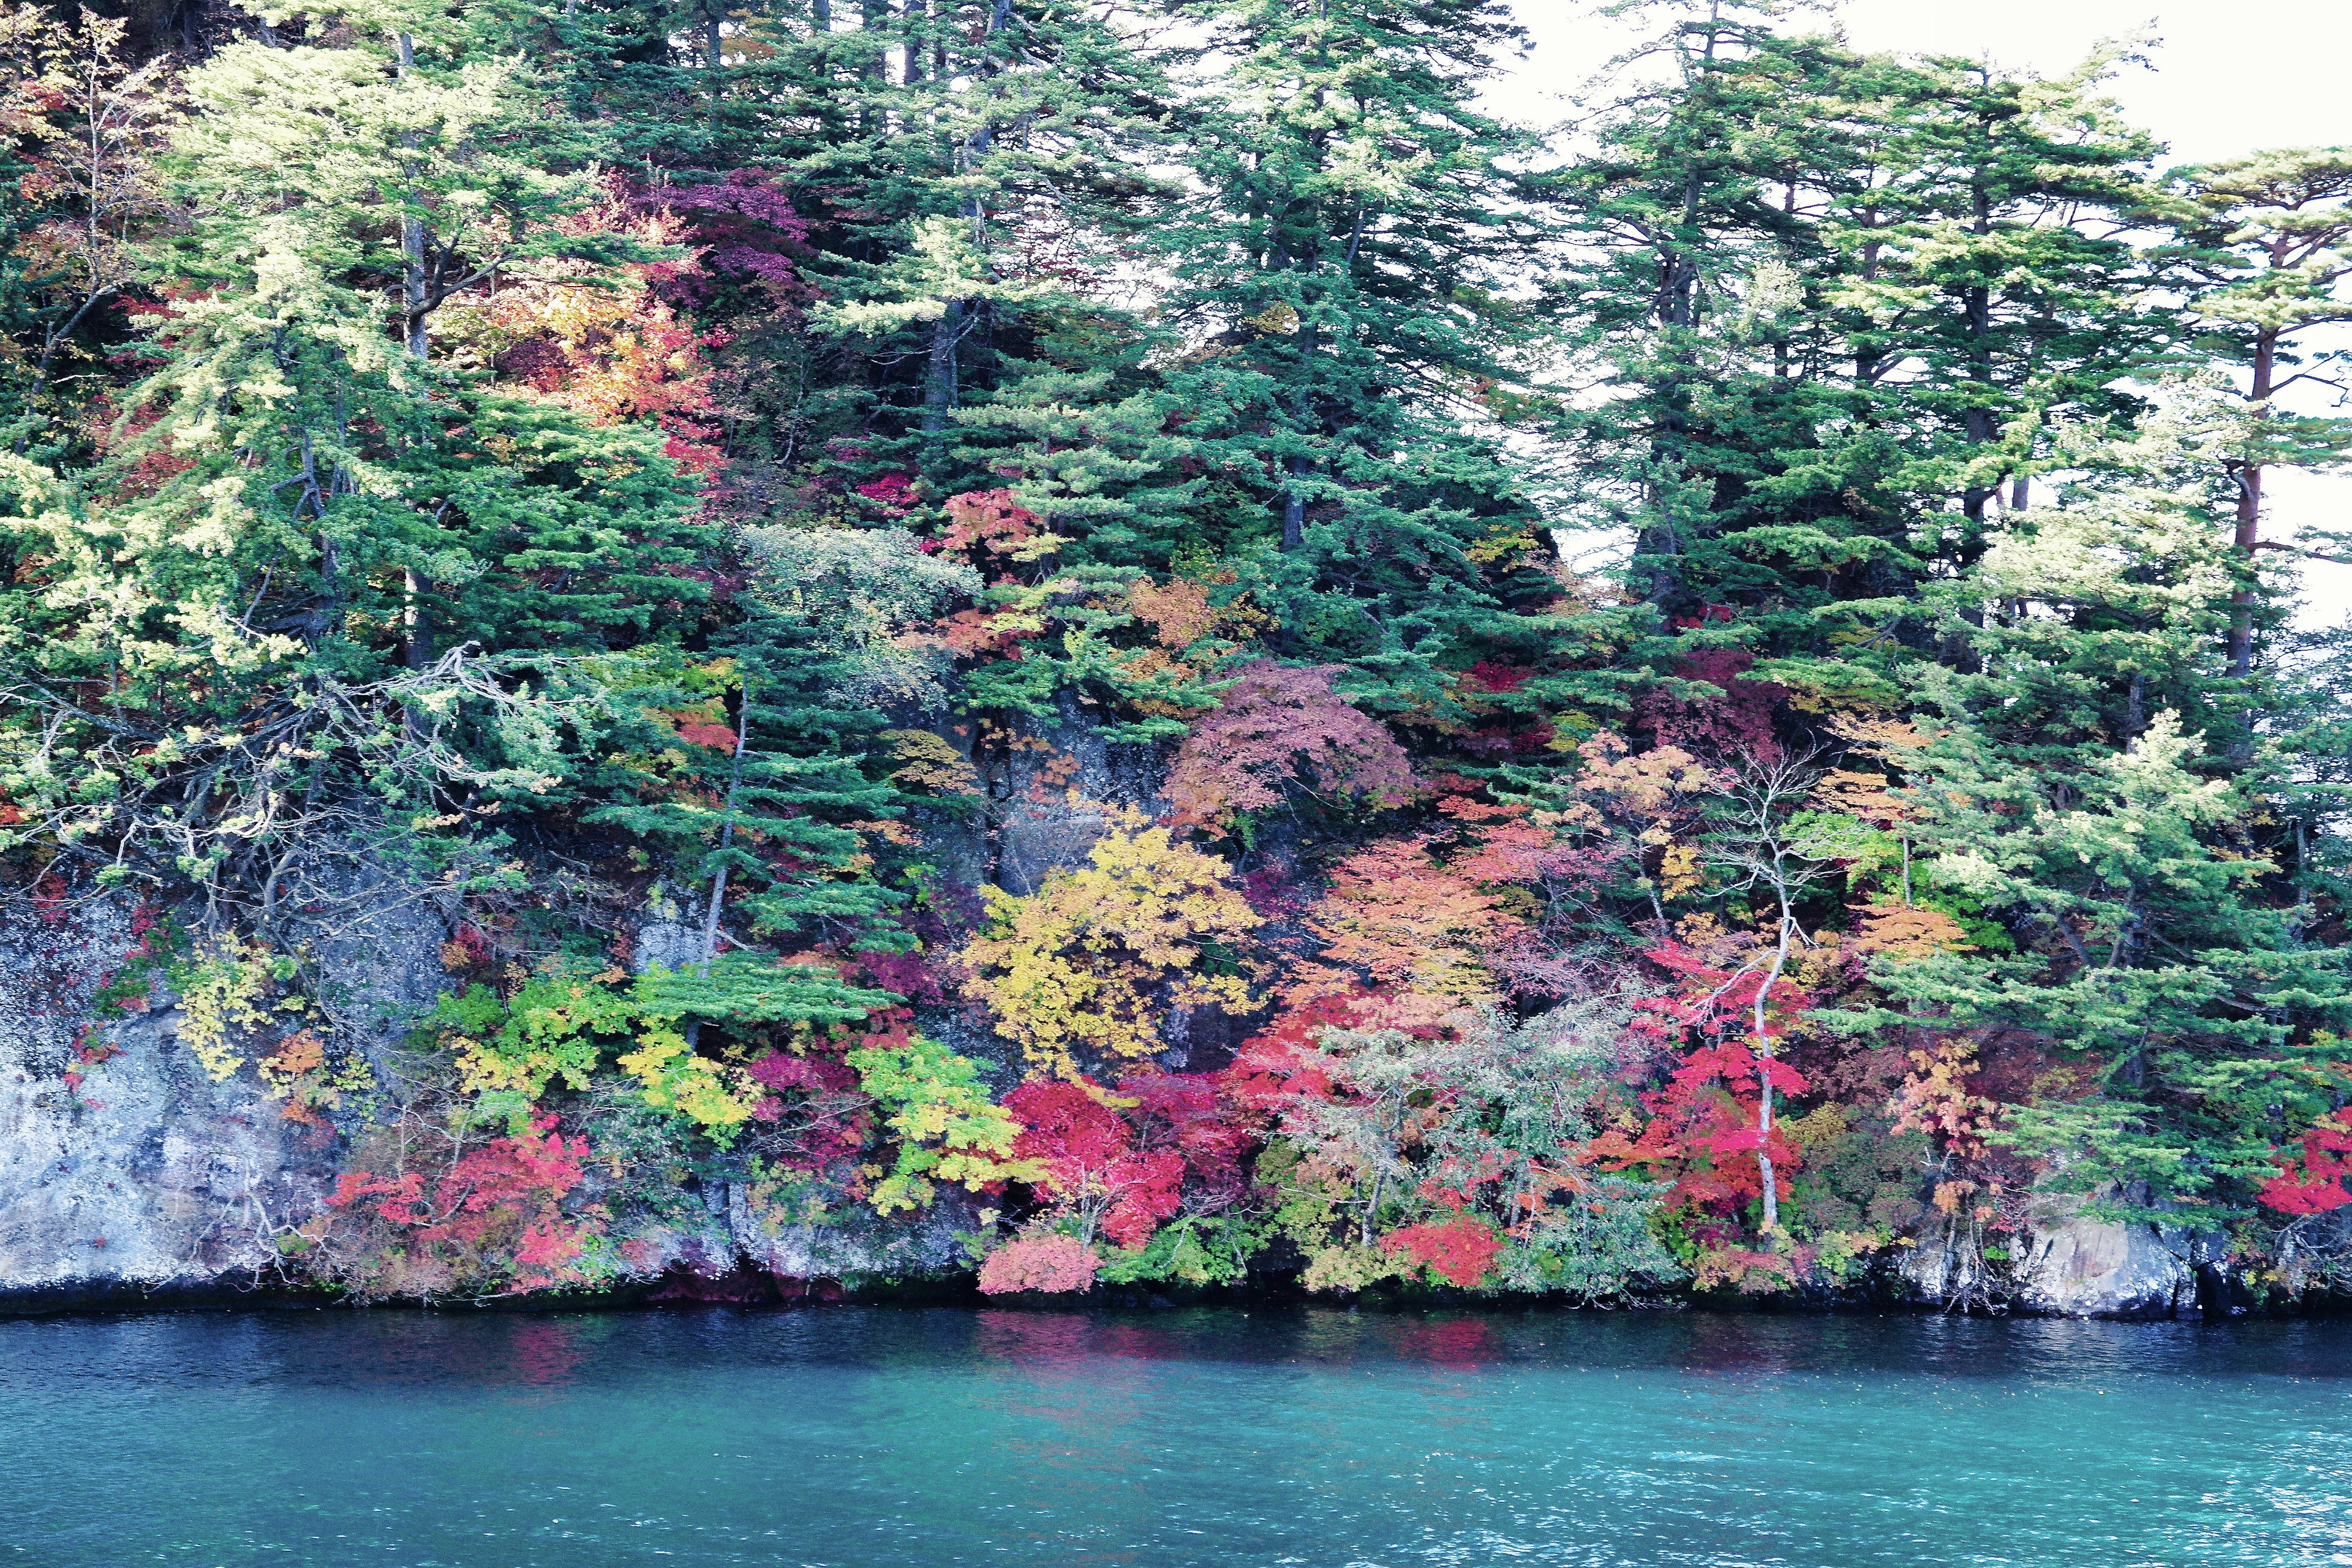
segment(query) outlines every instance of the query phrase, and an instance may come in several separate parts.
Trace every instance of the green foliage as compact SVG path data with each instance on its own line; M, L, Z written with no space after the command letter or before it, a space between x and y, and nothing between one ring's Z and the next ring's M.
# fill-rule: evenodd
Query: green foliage
M1018 1122L992 1100L977 1063L916 1034L900 1043L852 1048L845 1058L857 1073L861 1090L874 1100L898 1147L888 1172L868 1190L867 1201L878 1214L929 1206L939 1183L959 1183L974 1191L992 1182L1037 1179L1032 1164L1011 1158Z

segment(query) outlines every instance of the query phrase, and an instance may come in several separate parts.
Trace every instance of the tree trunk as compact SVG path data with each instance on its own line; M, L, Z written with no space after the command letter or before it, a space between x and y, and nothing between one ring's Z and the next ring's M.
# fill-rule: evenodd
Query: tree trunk
M429 357L429 341L426 331L427 301L427 235L422 217L411 212L402 219L402 242L404 259L404 341L408 353L420 361ZM404 32L396 37L399 74L404 79L416 68L412 37ZM417 144L413 132L403 140L413 150Z
M2233 546L2241 557L2241 568L2251 574L2253 557L2260 542L2259 525L2263 469L2261 464L2251 461L2240 468ZM2256 595L2252 583L2246 583L2233 593L2229 649L2231 676L2242 679L2251 674L2252 623ZM2267 416L2267 405L2273 394L2280 330L2274 327L2263 329L2256 338L2249 399L2260 418Z
M1993 384L1990 286L1976 286L1964 290L1969 375L1979 401L1969 407L1965 414L1966 438L1971 447L1989 444L1994 428L1990 403ZM1995 492L1995 487L1970 485L1963 489L1963 511L1969 522L1980 528L1984 522L1986 504ZM1981 238L1990 232L1990 199L1980 180L1973 185L1974 233Z
M1762 1188L1763 1231L1777 1250L1778 1215L1777 1173L1769 1149L1773 1127L1773 1091L1769 1071L1773 1057L1773 1043L1768 1032L1767 1011L1769 993L1785 968L1795 922L1784 908L1771 966L1755 995L1752 1016L1759 1085L1759 1140L1758 1152Z
M950 300L933 330L929 353L922 427L926 438L940 437L958 400L958 345L964 329L966 300Z

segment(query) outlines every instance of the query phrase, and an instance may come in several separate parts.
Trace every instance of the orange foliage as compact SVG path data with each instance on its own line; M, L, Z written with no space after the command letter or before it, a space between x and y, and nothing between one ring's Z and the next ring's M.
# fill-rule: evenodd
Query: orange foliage
M1360 969L1377 987L1408 993L1449 1007L1490 1004L1500 994L1479 954L1521 934L1524 923L1505 911L1500 895L1465 876L1439 865L1427 851L1425 838L1380 842L1341 862L1307 923L1326 943L1323 956L1328 963Z

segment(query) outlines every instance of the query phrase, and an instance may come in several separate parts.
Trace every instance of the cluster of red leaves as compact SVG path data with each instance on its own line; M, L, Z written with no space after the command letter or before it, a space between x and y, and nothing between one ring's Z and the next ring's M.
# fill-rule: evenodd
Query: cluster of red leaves
M586 287L569 279L502 292L481 306L483 317L510 342L496 357L499 374L602 426L646 421L665 433L665 454L687 471L709 481L725 463L708 352L727 342L727 333L704 331L692 321L690 309L703 291L702 248L678 259L635 265L625 269L643 287L626 290ZM607 201L569 220L564 226L580 235L608 234L668 248L686 237L690 225L662 203L632 195L626 181L616 176L607 181Z
M1242 1108L1273 1114L1296 1099L1328 1099L1336 1089L1312 1047L1317 1035L1328 1028L1358 1027L1366 1004L1375 999L1370 992L1359 991L1316 995L1283 1010L1268 1026L1244 1043L1222 1075L1226 1093Z
M1780 1096L1801 1095L1810 1087L1806 1077L1784 1058L1759 1057L1749 1032L1752 1007L1766 974L1759 968L1738 968L1677 940L1645 954L1673 979L1674 990L1639 1004L1630 1033L1635 1045L1674 1059L1664 1084L1642 1097L1651 1118L1634 1140L1611 1129L1594 1140L1593 1149L1618 1170L1638 1163L1674 1179L1670 1201L1728 1215L1763 1190L1758 1124L1761 1084L1767 1080ZM1813 1001L1784 977L1767 1000L1767 1025L1777 1039L1791 1017ZM1801 1152L1776 1119L1769 1145L1780 1197L1788 1194L1787 1174L1801 1163Z
M1217 1079L1209 1075L1143 1074L1121 1079L1115 1096L1090 1083L1057 1080L1027 1082L1007 1094L1003 1103L1024 1128L1013 1144L1013 1158L1035 1162L1042 1171L1039 1191L1067 1208L1094 1215L1096 1230L1116 1245L1134 1249L1146 1244L1160 1223L1179 1212L1188 1191L1213 1200L1236 1198L1247 1184L1242 1160L1253 1135L1246 1119L1236 1116Z
M776 1159L786 1167L807 1171L823 1170L852 1158L864 1147L873 1126L873 1101L862 1091L856 1071L845 1061L846 1051L856 1047L903 1045L912 1033L913 1015L900 1006L872 1014L862 1029L829 1029L804 1042L798 1051L772 1050L746 1066L749 1076L771 1091L753 1110L755 1120L772 1124L782 1137Z
M1773 727L1774 710L1789 696L1788 689L1772 682L1746 679L1755 656L1743 648L1718 648L1696 651L1676 664L1673 672L1679 679L1713 686L1721 696L1701 692L1681 695L1655 689L1641 700L1638 721L1661 746L1675 746L1702 756L1749 756L1767 762L1777 761L1782 752Z
M717 751L731 756L737 742L736 730L720 715L716 716L709 710L719 706L713 701L692 710L656 710L657 716L668 721L677 738L687 743Z
M966 492L950 498L942 504L950 522L937 542L941 551L968 553L976 563L987 564L992 557L1011 557L1045 538L1041 518L1018 504L1009 488L992 490Z
M589 1151L585 1139L568 1139L556 1130L557 1119L551 1115L534 1118L527 1133L499 1138L465 1153L429 1184L424 1173L412 1170L394 1176L363 1172L343 1172L327 1203L339 1210L366 1201L378 1217L413 1232L415 1240L427 1247L446 1241L471 1248L511 1243L514 1290L543 1289L582 1278L572 1266L596 1228L596 1220L567 1218L559 1205L583 1181Z
M2352 1177L2352 1110L2340 1110L2320 1119L2299 1139L2299 1152L2288 1154L2279 1162L2280 1173L2264 1184L2259 1194L2261 1203L2280 1213L2298 1216L2331 1211L2352 1204L2352 1190L2347 1190L2346 1178Z
M671 286L686 301L698 302L708 291L709 270L742 277L762 288L780 304L802 304L817 297L798 273L796 259L808 254L811 224L795 210L780 176L758 168L738 168L716 183L687 186L671 185L636 195L634 205L645 209L665 209L688 221L691 240L699 247L699 268L683 271Z
M894 520L903 518L914 509L916 501L912 492L913 478L902 472L892 472L858 484L855 488L856 493L877 504L887 516Z
M1097 1230L1118 1247L1139 1247L1180 1205L1184 1165L1182 1155L1173 1148L1139 1149L1128 1121L1101 1101L1092 1085L1054 1080L1025 1083L1004 1097L1004 1105L1023 1125L1013 1146L1014 1158L1035 1162L1042 1172L1039 1186L1057 1200L1096 1211Z
M1460 1288L1473 1288L1485 1281L1504 1245L1503 1237L1488 1224L1465 1214L1447 1221L1412 1225L1390 1232L1381 1238L1381 1247L1393 1256L1405 1256Z
M1454 747L1465 755L1487 758L1540 752L1550 748L1557 732L1550 722L1529 710L1528 705L1497 703L1495 699L1510 697L1539 672L1532 668L1482 660L1456 677L1454 695L1457 703L1471 713L1491 716L1491 721L1469 726L1457 721L1436 726L1450 735Z
M1423 789L1405 752L1383 724L1349 704L1332 689L1339 667L1296 668L1262 660L1246 666L1218 708L1195 724L1176 756L1166 788L1179 825L1204 826L1219 834L1236 816L1280 805L1287 786L1295 785L1327 799L1357 801L1384 807L1403 805Z

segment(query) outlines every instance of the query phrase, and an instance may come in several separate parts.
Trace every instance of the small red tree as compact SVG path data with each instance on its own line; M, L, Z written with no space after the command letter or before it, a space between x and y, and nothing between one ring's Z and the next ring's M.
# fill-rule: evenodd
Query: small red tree
M562 1212L561 1202L583 1182L590 1148L585 1139L566 1139L551 1114L535 1117L525 1133L502 1137L463 1153L436 1178L412 1169L397 1173L345 1171L327 1201L336 1210L367 1202L372 1215L404 1232L404 1244L428 1253L455 1253L468 1262L493 1266L501 1253L507 1259L506 1293L520 1293L587 1279L577 1264L588 1240L602 1230L598 1212L573 1218Z
M1035 1234L1014 1237L992 1252L982 1262L977 1278L980 1290L992 1295L1030 1291L1053 1294L1084 1291L1093 1286L1100 1261L1091 1247L1078 1239L1057 1234Z
M1452 1283L1468 1289L1486 1280L1504 1246L1504 1238L1486 1221L1465 1215L1443 1222L1416 1224L1391 1231L1381 1238L1382 1249L1392 1256L1407 1257Z
M1748 1199L1770 1194L1765 1208L1772 1215L1802 1152L1766 1109L1768 1089L1787 1097L1805 1092L1809 1082L1793 1065L1757 1047L1759 1037L1774 1040L1811 1001L1787 979L1775 945L1703 930L1700 942L1669 941L1645 955L1673 979L1671 991L1639 1004L1631 1033L1648 1051L1667 1054L1674 1063L1664 1084L1643 1098L1651 1117L1636 1139L1612 1130L1594 1141L1594 1149L1621 1167L1641 1163L1674 1183L1668 1200L1729 1219Z
M1139 1149L1129 1121L1103 1100L1104 1090L1086 1081L1052 1080L1025 1083L1006 1095L1003 1103L1024 1127L1012 1150L1015 1160L1034 1162L1043 1173L1037 1186L1055 1201L1058 1212L1077 1221L1082 1243L1090 1245L1098 1234L1123 1247L1139 1247L1148 1241L1160 1222L1178 1211L1185 1164L1182 1153L1173 1147Z
M2352 1204L2352 1192L2345 1183L2352 1174L2352 1110L2343 1110L2320 1118L2281 1159L2278 1174L2266 1182L2260 1190L2260 1202L2279 1213L2298 1216L2328 1212Z

